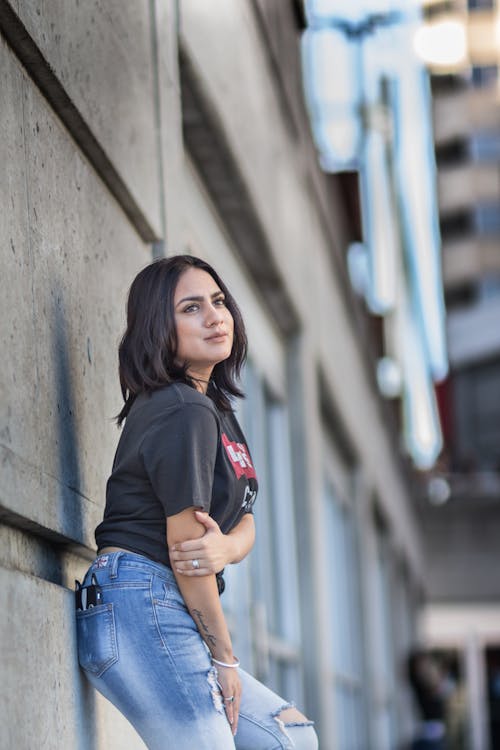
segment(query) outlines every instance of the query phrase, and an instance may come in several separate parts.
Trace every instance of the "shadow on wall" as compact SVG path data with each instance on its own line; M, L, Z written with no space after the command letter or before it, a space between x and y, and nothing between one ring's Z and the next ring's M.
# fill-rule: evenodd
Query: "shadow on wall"
M56 433L54 437L58 461L58 481L59 493L57 499L57 515L59 528L66 537L81 543L83 539L83 522L81 480L76 402L82 395L74 392L74 364L71 360L69 321L62 289L57 283L53 288L52 333L52 361L55 385L54 404L56 411ZM98 721L95 691L85 678L78 664L74 602L72 594L68 599L69 617L74 626L69 646L73 654L74 676L74 699L75 734L77 741L77 750L97 750L97 725Z
M58 454L58 478L59 494L57 500L57 515L59 528L65 536L77 542L81 542L83 538L83 517L81 503L82 498L78 438L78 431L76 421L76 401L81 395L74 393L72 375L74 370L72 366L69 341L68 318L62 289L58 283L53 288L52 354L55 385L54 401L56 410L56 430L55 441Z

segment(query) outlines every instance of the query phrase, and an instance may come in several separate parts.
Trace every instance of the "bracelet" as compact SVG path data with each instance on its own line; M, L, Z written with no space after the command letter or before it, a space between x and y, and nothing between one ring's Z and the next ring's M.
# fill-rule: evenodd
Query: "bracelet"
M234 663L229 663L223 662L218 660L213 657L211 657L211 659L212 663L218 666L229 668L237 668L240 666L240 662L238 658L234 657L235 660Z

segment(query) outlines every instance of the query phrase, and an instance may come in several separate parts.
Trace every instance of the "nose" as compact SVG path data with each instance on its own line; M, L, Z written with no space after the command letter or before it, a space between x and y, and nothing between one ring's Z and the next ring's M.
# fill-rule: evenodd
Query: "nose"
M223 321L222 313L221 309L210 305L205 319L205 323L207 327L214 327L220 325Z

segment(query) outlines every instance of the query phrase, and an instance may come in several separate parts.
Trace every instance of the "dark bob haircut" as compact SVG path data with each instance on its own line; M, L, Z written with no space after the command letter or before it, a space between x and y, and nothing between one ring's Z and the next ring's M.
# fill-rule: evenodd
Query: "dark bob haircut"
M178 343L175 323L174 296L178 281L182 274L191 268L201 269L211 276L225 295L226 305L234 320L234 334L232 350L229 357L214 367L207 393L220 409L227 410L231 408L230 397L244 397L236 383L247 355L247 339L242 316L234 299L214 269L205 261L189 255L178 255L172 257L155 260L138 273L130 287L127 305L127 327L119 346L119 374L122 394L125 404L116 418L119 427L127 416L136 397L143 392L153 392L173 382L184 382L194 387L194 382L187 373L188 363L175 363L175 357Z

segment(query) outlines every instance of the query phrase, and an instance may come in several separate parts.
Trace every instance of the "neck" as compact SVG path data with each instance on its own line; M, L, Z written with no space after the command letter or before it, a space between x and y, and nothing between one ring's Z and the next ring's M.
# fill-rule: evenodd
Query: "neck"
M197 390L205 395L210 381L209 377L207 378L204 372L205 377L202 377L197 374L192 372L187 372L189 376L193 381Z

